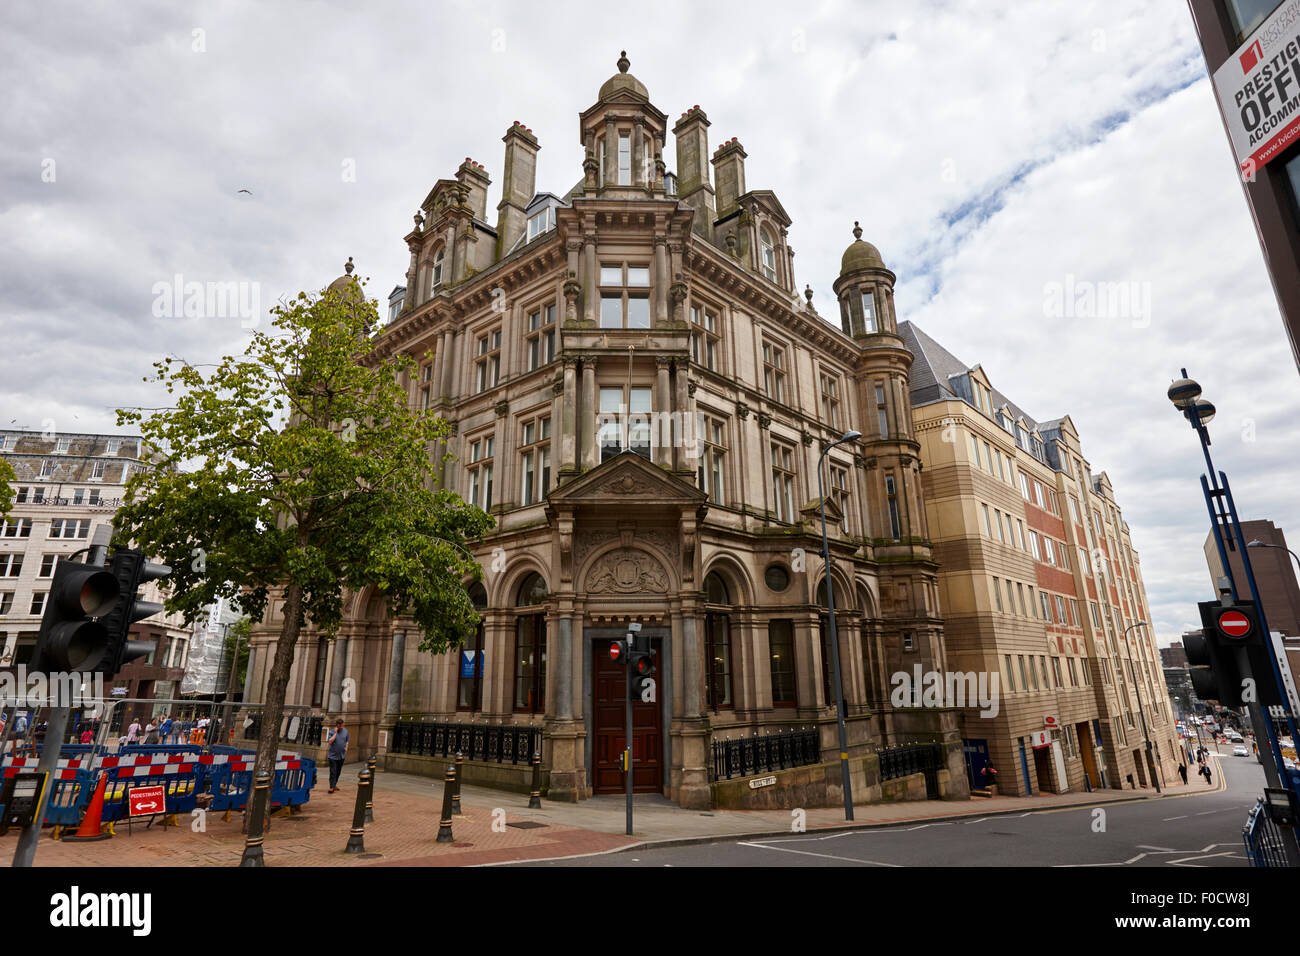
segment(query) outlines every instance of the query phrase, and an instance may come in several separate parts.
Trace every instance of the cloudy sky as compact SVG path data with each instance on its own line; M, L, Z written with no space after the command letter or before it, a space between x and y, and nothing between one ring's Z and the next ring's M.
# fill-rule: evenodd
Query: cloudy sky
M607 4L229 2L41 3L0 7L0 259L1 263L0 426L113 432L116 406L159 404L143 377L162 353L201 363L243 348L250 318L170 316L160 290L176 282L237 282L261 314L279 297L328 283L351 254L380 299L404 277L411 217L432 184L470 155L494 177L489 210L498 202L503 131L518 119L540 137L538 188L562 193L581 177L577 122L626 48L635 74L670 118L698 103L712 119L711 144L736 135L747 149L747 187L774 189L791 216L797 282L813 285L822 314L835 314L829 290L855 218L898 276L897 309L968 363L982 363L995 386L1039 420L1072 415L1094 470L1109 472L1138 547L1161 643L1198 624L1194 602L1211 596L1201 548L1208 524L1197 480L1202 466L1194 434L1169 406L1164 389L1185 365L1220 411L1212 427L1217 466L1229 472L1243 517L1269 517L1300 539L1295 487L1300 386L1187 9L1178 1L1121 4L893 3L652 4L617 13ZM1125 282L1129 305L1096 316L1054 308L1054 289Z

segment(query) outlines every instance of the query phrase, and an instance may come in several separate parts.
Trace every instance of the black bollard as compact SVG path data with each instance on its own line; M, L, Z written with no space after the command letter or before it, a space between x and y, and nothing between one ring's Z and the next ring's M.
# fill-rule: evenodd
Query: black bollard
M343 852L349 854L360 854L365 852L363 837L364 835L365 809L373 779L368 770L364 770L359 773L359 778L353 823L348 841Z
M266 807L271 781L271 774L264 770L256 775L248 807L247 832L246 843L239 867L265 867L263 846Z
M452 827L452 803L456 772L453 764L449 764L445 773L442 812L436 843L450 843L454 842Z
M453 815L463 815L462 812L460 798L460 783L463 770L463 766L464 758L462 753L458 751L455 756L454 761L454 767L455 771L452 808Z
M530 797L528 805L528 809L539 809L542 807L540 795L541 771L541 759L540 752L534 751L532 758L532 777Z
M373 798L374 784L376 772L377 756L373 754L367 761L367 768L370 778L370 786L365 807L365 821L367 824L375 822L373 811Z

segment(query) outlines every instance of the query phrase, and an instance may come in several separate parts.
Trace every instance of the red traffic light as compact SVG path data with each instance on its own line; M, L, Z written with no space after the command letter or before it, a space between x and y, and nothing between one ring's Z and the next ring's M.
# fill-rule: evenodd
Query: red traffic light
M612 661L620 664L623 660L623 643L620 641L612 641L609 647L609 656Z
M651 658L649 654L643 654L637 656L634 660L633 665L636 675L640 677L647 677L653 674L655 669Z

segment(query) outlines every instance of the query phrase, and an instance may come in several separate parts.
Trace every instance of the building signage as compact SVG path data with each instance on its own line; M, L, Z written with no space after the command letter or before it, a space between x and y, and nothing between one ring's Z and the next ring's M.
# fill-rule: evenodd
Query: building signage
M166 789L165 785L142 787L133 787L128 790L129 814L131 817L165 813L165 807Z
M461 661L461 678L474 678L482 675L483 659L484 651L463 650Z
M754 779L749 782L750 789L758 789L763 787L775 785L777 780L775 775L763 777Z
M1045 747L1050 746L1052 742L1050 734L1047 730L1036 731L1031 734L1031 744L1034 749L1039 749Z
M1255 171L1275 158L1300 135L1300 0L1289 0L1281 5L1214 74L1213 83L1237 159L1246 179L1252 179Z
M1043 719L1045 728L1050 729L1058 729L1060 725L1057 716L1053 715L1045 715Z

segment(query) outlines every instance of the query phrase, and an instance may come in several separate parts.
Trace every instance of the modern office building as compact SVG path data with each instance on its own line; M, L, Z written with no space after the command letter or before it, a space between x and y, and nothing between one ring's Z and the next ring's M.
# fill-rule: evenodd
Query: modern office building
M1297 26L1298 0L1187 0L1227 132L1231 151L1241 171L1244 191L1296 361L1300 365L1300 128L1300 83L1293 80L1300 52L1300 30Z
M963 709L963 736L973 780L986 760L995 763L1000 790L1021 793L1152 785L1145 753L1147 740L1161 782L1175 782L1178 753L1170 703L1151 627L1139 559L1106 473L1093 474L1071 418L1037 421L997 390L989 370L961 361L911 322L902 322L899 331L914 357L910 379L914 429L921 448L923 490L939 583L949 666L955 671L998 672L1003 688L1002 705L994 715L976 706Z
M1252 567L1269 629L1293 637L1300 637L1300 588L1297 584L1295 567L1282 530L1267 520L1241 521L1242 534L1247 543L1258 541L1267 546L1249 548ZM1228 563L1241 598L1250 599L1250 593L1239 548L1234 547L1228 554ZM1222 564L1213 535L1208 533L1204 546L1212 589L1223 574ZM1210 600L1217 591L1208 589L1206 600Z

